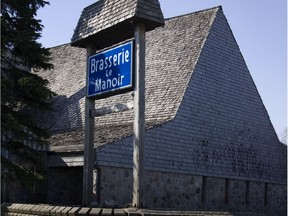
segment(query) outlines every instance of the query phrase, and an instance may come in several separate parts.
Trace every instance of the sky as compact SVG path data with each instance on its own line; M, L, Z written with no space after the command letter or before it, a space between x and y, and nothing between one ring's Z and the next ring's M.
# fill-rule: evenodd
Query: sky
M164 17L168 18L185 14L221 5L229 24L257 88L277 134L280 139L283 137L285 128L287 128L287 0L197 0L159 0ZM42 20L44 27L42 33L42 37L39 41L45 47L52 47L70 42L72 36L83 8L97 1L95 0L49 0L50 4L43 8L39 9L37 18Z

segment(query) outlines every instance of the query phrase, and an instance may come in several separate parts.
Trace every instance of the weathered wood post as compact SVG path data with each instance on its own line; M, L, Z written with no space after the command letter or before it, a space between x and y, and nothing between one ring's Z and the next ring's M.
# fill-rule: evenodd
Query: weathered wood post
M133 206L139 208L144 205L142 200L143 196L144 165L143 162L144 155L145 121L145 25L142 23L138 23L135 27L135 37L134 35L135 43L135 59L134 57L135 71L134 104L134 131L133 154Z
M91 99L86 96L85 101L85 125L84 132L84 155L83 178L83 182L82 205L85 206L89 206L91 202L93 191L93 178L94 156L94 140L95 126L95 122L94 118L91 114L95 109L95 99ZM86 60L91 55L95 53L95 50L92 45L88 45L86 51ZM88 66L88 60L87 61L86 66L87 74L89 69Z

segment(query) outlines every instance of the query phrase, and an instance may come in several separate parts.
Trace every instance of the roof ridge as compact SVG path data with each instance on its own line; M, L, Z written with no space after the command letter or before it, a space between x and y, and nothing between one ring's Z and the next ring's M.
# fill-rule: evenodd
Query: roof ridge
M182 17L187 16L194 14L200 13L212 10L219 9L217 10L222 10L222 6L220 5L218 6L217 6L209 8L196 11L192 12L187 12L189 13L179 15L166 18L165 17L165 21L167 21L173 19Z
M70 42L66 42L62 44L58 44L50 47L46 47L44 48L51 49L52 49L65 46L71 46L71 43Z
M95 2L85 7L84 7L82 11L84 11L84 10L89 8L90 7L96 6L94 5L97 4L102 3L100 2L104 0L96 0Z

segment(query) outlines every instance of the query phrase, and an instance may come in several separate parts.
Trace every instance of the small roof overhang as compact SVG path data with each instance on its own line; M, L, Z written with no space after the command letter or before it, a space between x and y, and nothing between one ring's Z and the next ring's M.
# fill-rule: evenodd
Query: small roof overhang
M93 44L97 49L101 49L131 38L134 36L134 27L138 22L144 23L147 31L149 31L164 25L164 18L158 0L100 0L95 3L85 8L84 9L81 15L71 41L71 45L86 48L88 44Z

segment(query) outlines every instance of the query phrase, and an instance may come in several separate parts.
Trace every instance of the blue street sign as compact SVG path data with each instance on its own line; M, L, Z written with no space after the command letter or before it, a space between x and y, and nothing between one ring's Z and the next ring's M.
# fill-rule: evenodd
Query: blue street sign
M133 41L125 43L89 57L88 62L87 87L87 97L105 97L103 96L118 94L122 92L132 90L133 86Z

